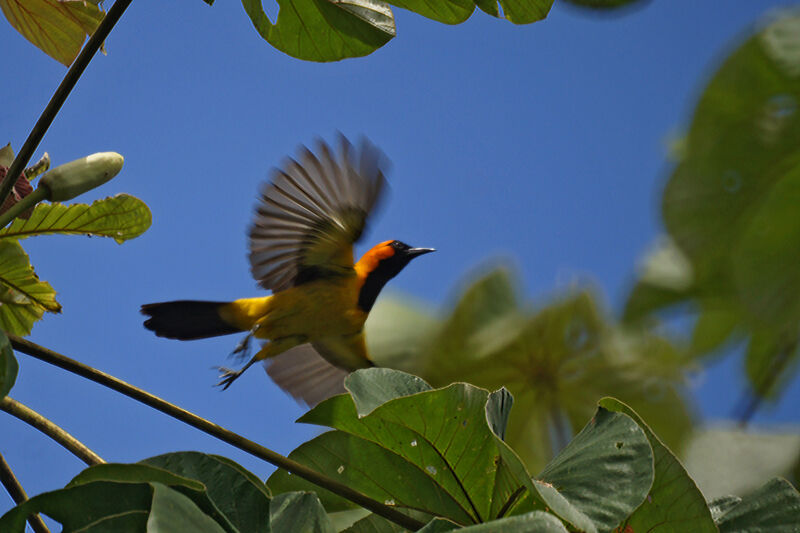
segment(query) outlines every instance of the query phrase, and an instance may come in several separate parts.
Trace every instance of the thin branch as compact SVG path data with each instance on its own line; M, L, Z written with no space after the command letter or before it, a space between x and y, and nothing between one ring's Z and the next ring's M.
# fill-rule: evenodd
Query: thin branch
M0 402L0 409L25 422L47 435L76 456L89 466L105 463L103 459L70 434L60 427L40 414L24 405L9 397L5 397Z
M2 205L12 189L14 183L27 164L67 98L91 60L107 37L126 9L131 4L132 0L116 0L73 63L34 126L9 169L0 187L0 205Z
M421 528L424 524L349 487L304 465L292 460L220 426L119 379L22 338L9 334L8 337L14 349L100 384L134 399L215 437L271 464L284 469L359 505L401 526L414 531Z
M26 493L14 474L9 464L5 460L1 453L0 455L0 482L4 486L15 503L18 505L24 502L28 499ZM42 519L39 514L35 514L28 515L28 521L35 533L51 533Z

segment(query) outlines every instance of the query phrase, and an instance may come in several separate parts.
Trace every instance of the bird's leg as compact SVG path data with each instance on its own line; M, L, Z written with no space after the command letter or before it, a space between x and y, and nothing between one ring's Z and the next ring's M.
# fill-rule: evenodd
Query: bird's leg
M216 367L220 372L219 376L220 380L215 386L222 386L222 390L226 390L231 384L259 359L257 357L253 357L250 361L237 371L224 367Z
M249 353L250 343L255 335L259 328L259 324L256 324L248 333L237 345L230 355L238 361L244 360Z

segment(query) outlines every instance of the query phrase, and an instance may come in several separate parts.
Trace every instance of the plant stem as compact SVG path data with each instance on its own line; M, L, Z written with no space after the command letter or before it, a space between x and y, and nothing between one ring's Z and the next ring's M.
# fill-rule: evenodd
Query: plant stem
M67 98L91 60L107 37L132 0L116 0L71 66L31 131L8 171L5 178L0 186L0 206L5 201L18 177L27 164Z
M73 436L57 425L40 414L24 405L9 397L5 397L0 402L0 410L4 411L27 423L50 437L77 457L90 466L98 464L105 463L105 461Z
M3 228L7 225L21 213L37 204L46 198L48 194L47 188L39 186L32 192L13 205L5 212L0 215L0 228Z
M18 505L27 500L27 496L23 488L17 479L12 470L1 454L0 455L0 482L4 486L15 503ZM51 533L42 519L39 514L30 514L27 519L32 528L35 533Z
M246 438L149 393L103 372L22 338L9 334L8 337L14 349L61 368L112 389L181 421L278 467L284 469L357 504L401 526L414 531L422 527L423 523L406 515L306 466L281 455Z

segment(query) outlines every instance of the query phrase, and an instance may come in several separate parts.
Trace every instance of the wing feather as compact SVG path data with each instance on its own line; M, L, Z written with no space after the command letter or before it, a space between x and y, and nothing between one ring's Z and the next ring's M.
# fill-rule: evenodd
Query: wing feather
M277 291L320 277L342 274L353 267L352 244L360 238L370 214L376 206L385 184L384 172L385 158L380 150L364 139L356 149L341 135L338 158L328 145L320 141L315 154L305 147L300 147L298 160L288 159L281 170L274 171L270 182L263 186L253 222L249 232L251 272L263 288Z

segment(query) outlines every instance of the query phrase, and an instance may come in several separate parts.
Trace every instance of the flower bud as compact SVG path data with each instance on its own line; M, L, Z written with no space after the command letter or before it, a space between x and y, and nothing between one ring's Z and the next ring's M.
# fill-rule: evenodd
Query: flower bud
M51 201L63 201L71 199L103 184L115 176L122 169L124 158L116 152L101 152L58 166L43 175L39 183L39 187L45 187L48 192L47 199Z

